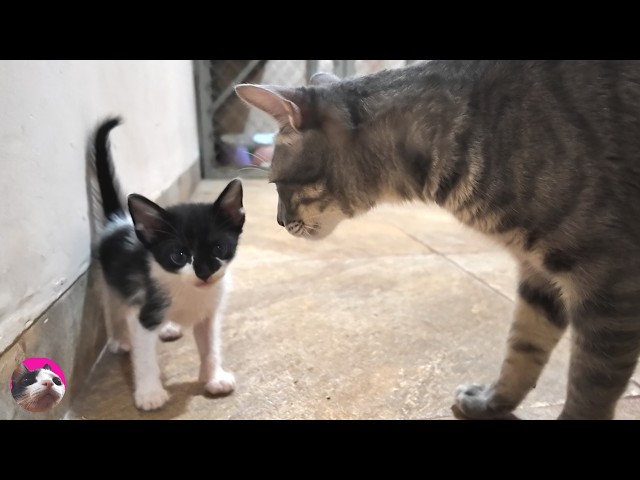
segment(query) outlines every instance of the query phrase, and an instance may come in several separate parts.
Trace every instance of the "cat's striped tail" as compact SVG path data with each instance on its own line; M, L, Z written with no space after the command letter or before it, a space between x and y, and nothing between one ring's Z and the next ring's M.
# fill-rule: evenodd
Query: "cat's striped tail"
M96 131L94 137L94 146L96 174L100 190L103 210L106 220L124 212L124 208L120 198L118 184L115 178L113 164L110 151L109 134L112 129L122 123L121 117L110 117L101 122Z

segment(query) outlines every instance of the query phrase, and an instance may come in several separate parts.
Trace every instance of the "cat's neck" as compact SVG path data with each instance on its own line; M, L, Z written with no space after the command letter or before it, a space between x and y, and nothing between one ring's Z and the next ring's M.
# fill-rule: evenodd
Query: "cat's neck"
M466 181L468 171L467 154L470 148L466 134L469 122L467 107L471 90L469 81L464 71L442 72L434 65L427 64L409 67L400 71L388 71L342 83L342 97L353 123L355 142L352 161L356 163L359 172L366 174L368 189L374 184L377 195L376 202L433 201L451 210L464 201L470 187Z

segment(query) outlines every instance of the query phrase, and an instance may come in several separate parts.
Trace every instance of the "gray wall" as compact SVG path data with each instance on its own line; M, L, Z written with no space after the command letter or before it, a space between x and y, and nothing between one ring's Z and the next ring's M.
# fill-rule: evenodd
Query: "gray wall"
M111 134L114 158L123 189L128 192L133 191L155 198L198 160L198 148L192 63L187 61L0 61L0 68L0 266L0 354L88 268L90 257L90 224L86 186L85 151L88 136L98 120L109 114L121 114L126 122Z

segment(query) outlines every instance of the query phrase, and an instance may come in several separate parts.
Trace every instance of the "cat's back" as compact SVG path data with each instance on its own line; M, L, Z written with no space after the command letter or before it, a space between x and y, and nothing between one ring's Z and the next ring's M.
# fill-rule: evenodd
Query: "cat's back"
M566 88L578 88L585 92L600 91L600 93L606 93L616 87L623 87L627 93L640 90L638 83L640 79L640 61L632 60L467 60L434 60L407 68L407 75L416 77L434 75L440 76L449 81L459 80L470 85L474 84L485 89L491 82L499 82L503 87L511 85L529 85L537 83L548 87L561 84Z
M515 231L525 231L522 244L528 252L544 237L549 245L576 242L589 243L591 249L606 249L613 245L619 250L640 252L640 62L607 60L587 61L435 61L419 67L416 76L427 92L429 88L445 89L462 113L451 137L459 140L445 144L441 153L464 171L473 172L472 193L465 203L455 203L456 195L450 195L448 205L463 222L487 232L511 235ZM477 212L489 212L497 221L479 220Z
M592 185L595 190L618 185L611 197L627 200L640 197L640 61L592 60L560 61L527 60L523 61L501 61L443 62L432 67L463 79L458 82L465 85L467 122L463 128L470 130L472 137L482 143L486 165L501 164L500 170L515 171L533 170L553 184L553 176L565 177L568 170L593 180Z
M476 78L469 81L467 129L473 142L480 146L478 155L469 157L481 172L476 179L483 198L488 198L493 212L508 212L502 217L504 225L523 226L530 239L524 244L530 247L540 235L546 235L552 243L579 239L605 250L611 244L627 251L640 251L640 62L605 60L577 61L502 61L486 62L476 69Z

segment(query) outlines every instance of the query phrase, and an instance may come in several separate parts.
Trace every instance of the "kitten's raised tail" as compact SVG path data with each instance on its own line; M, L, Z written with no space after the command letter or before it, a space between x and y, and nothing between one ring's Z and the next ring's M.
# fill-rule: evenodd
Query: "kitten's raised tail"
M114 171L113 164L110 152L109 134L112 129L122 123L121 117L110 117L101 122L96 131L94 137L95 161L96 173L101 195L104 214L106 219L108 219L125 211L119 195L119 189L114 176Z

